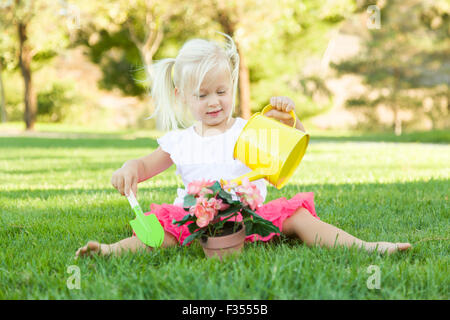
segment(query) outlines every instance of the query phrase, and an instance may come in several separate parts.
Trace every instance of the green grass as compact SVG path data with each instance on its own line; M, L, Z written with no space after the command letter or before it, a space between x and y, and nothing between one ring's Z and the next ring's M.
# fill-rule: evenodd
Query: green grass
M189 247L158 249L150 253L127 254L118 258L97 257L73 261L74 252L90 239L110 243L130 236L131 228L128 222L134 217L128 202L110 184L111 175L124 161L150 153L158 145L154 139L159 133L128 130L116 133L99 131L91 132L50 126L41 130L49 132L38 137L23 135L0 136L0 299L449 299L449 209L448 205L450 162L450 146L445 143L388 142L381 136L372 140L313 134L306 156L288 185L280 191L269 185L266 202L279 197L292 197L298 192L314 191L317 212L321 219L367 241L391 241L412 242L413 250L389 256L342 248L333 249L309 248L298 241L281 237L269 243L246 244L244 252L239 257L228 257L222 262L206 259L200 246L196 243ZM172 203L177 189L182 183L173 168L139 185L138 198L143 208L148 210L151 203ZM68 267L74 265L80 267L81 289L67 289ZM367 288L368 276L367 268L372 265L379 266L381 274L380 290Z

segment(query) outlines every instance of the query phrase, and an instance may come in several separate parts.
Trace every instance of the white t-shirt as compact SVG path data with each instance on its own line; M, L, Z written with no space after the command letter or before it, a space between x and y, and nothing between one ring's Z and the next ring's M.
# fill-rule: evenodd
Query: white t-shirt
M187 187L190 182L203 179L220 181L220 179L229 180L236 178L251 171L252 170L239 160L233 159L233 153L235 144L247 120L237 117L232 127L223 133L217 135L204 137L200 136L195 130L193 125L185 129L179 129L168 132L157 140L162 150L168 153L176 166L176 172L181 178L185 188L177 188L177 196L172 204L183 204L184 197L187 193ZM262 179L252 181L259 189L264 203L267 193L266 181ZM234 201L238 199L232 191Z

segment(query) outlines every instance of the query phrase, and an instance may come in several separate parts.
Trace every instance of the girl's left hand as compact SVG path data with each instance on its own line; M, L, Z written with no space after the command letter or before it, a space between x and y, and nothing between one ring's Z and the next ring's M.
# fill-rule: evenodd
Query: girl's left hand
M272 105L273 109L264 114L266 116L271 117L282 122L283 123L289 126L293 126L294 120L289 112L295 109L295 104L290 98L282 96L277 96L270 99L270 104ZM296 114L296 121L298 121Z

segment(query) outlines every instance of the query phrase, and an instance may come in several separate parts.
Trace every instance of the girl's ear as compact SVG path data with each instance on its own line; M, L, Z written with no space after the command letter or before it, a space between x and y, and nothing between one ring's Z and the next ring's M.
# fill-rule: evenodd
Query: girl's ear
M175 87L174 92L176 98L180 100L184 103L186 103L186 101L183 95L183 97L180 97L180 92L177 87Z
M176 98L179 99L180 97L179 98L180 93L177 87L175 87L174 92Z

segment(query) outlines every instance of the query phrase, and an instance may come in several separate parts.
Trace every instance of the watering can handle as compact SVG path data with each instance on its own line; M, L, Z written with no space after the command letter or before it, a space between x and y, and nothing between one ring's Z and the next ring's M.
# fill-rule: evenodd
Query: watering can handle
M261 112L262 116L263 115L267 112L273 109L273 106L269 104L270 105L265 106ZM289 112L293 118L294 120L293 126L295 129L296 123L296 116L293 110L289 111Z

